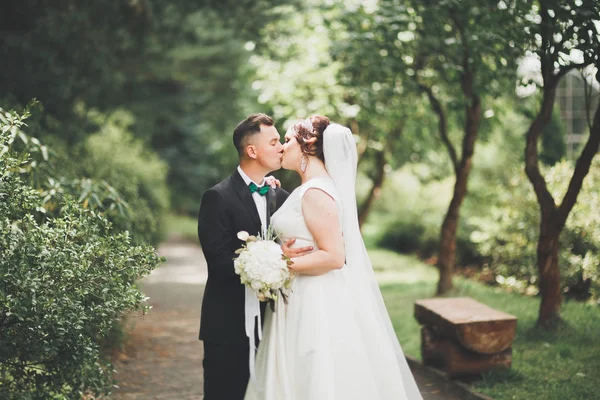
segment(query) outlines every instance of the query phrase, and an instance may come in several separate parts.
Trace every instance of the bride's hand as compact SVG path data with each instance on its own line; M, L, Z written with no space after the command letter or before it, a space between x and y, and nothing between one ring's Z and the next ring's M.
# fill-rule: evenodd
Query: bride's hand
M305 255L309 253L313 250L313 246L308 246L297 248L293 248L289 247L295 244L296 238L292 238L285 242L281 247L284 254L285 255L290 258L299 257Z

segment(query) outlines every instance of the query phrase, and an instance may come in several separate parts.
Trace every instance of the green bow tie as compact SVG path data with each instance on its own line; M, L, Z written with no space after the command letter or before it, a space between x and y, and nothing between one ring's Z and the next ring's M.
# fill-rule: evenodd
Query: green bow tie
M253 193L257 192L262 196L266 195L269 190L269 185L259 186L261 187L257 186L254 182L251 182L248 186L251 193Z

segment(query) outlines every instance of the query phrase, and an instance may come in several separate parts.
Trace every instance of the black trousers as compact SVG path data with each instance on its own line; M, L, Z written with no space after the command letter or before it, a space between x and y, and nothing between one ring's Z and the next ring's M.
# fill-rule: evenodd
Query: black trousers
M207 342L203 342L204 346L204 357L203 361L204 377L204 400L243 400L249 379L249 342L233 344L226 344Z

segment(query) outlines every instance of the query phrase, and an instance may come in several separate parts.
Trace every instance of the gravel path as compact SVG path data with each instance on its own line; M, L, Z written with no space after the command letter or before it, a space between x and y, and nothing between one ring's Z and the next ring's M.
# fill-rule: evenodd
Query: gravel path
M204 284L207 276L206 264L199 246L187 243L168 242L159 246L159 253L167 258L167 264L156 270L140 284L144 293L150 298L149 303L153 308L147 316L131 316L128 321L129 333L122 352L117 354L114 361L117 372L118 388L114 389L113 399L123 400L138 399L192 400L201 399L203 383L202 374L202 343L198 340L199 316ZM437 382L425 376L417 375L416 378L425 400L460 400L460 398L445 392L443 382Z

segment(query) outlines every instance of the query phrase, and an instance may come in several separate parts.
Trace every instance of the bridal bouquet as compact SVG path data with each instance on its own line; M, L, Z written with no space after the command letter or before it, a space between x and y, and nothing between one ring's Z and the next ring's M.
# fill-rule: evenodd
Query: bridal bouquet
M242 283L255 292L260 301L277 300L278 296L282 295L284 300L288 300L286 292L290 287L293 276L293 272L288 267L294 263L288 257L284 255L279 244L274 241L272 232L270 228L264 238L250 235L244 231L238 232L237 237L247 243L235 253L240 255L234 261L235 273L239 275Z

